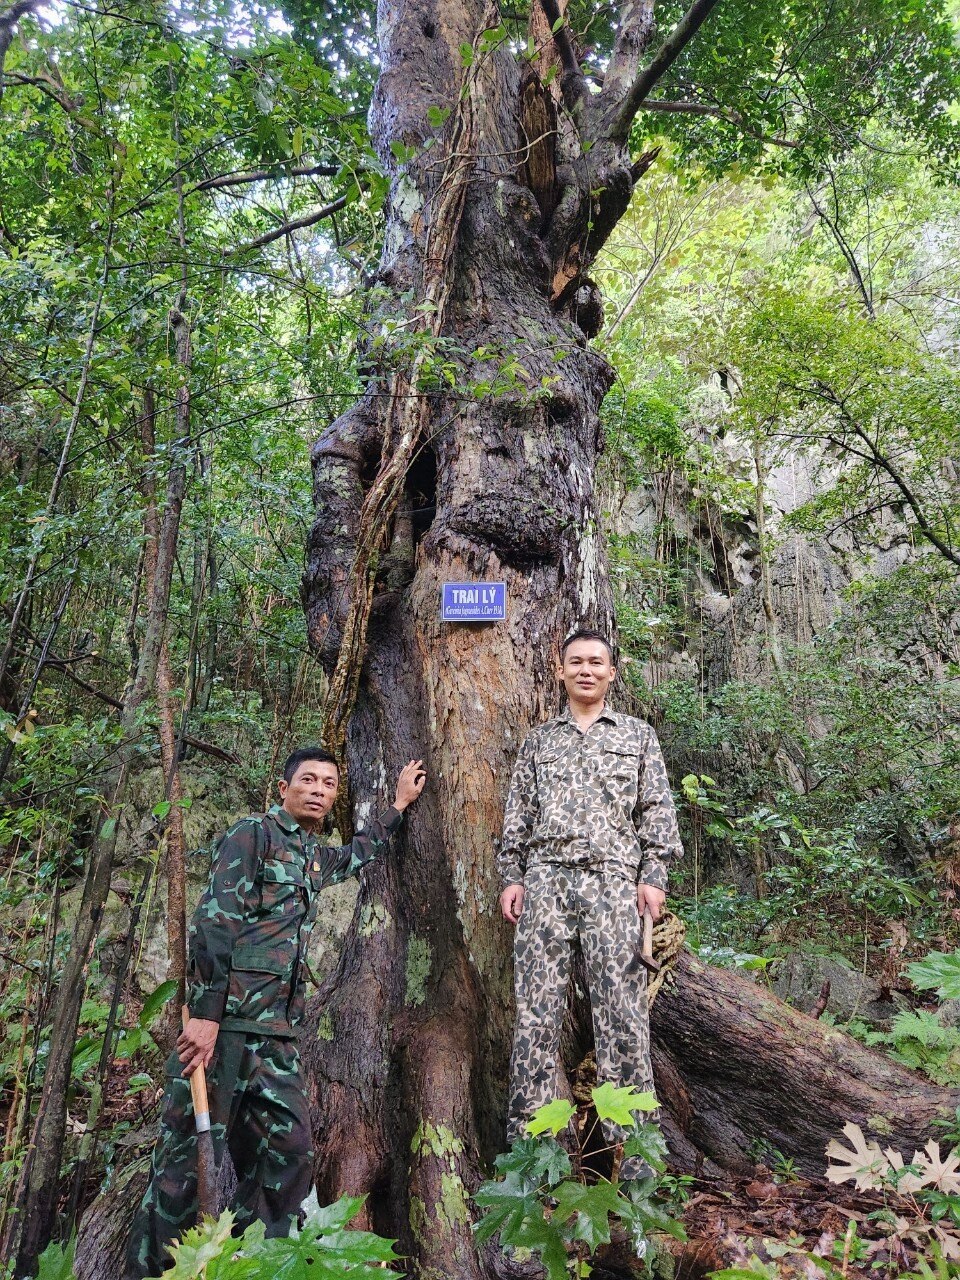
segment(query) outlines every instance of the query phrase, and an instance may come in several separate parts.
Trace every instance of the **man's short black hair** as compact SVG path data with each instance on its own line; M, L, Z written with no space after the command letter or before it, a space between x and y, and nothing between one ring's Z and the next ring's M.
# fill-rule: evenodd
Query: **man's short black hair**
M561 661L562 661L569 646L576 641L583 640L598 641L606 647L611 664L615 665L613 648L609 640L601 633L595 630L582 629L570 634L562 643L560 651Z
M340 771L339 763L334 755L323 747L307 746L293 751L283 765L282 776L286 782L290 783L301 765L308 761L313 761L333 764Z

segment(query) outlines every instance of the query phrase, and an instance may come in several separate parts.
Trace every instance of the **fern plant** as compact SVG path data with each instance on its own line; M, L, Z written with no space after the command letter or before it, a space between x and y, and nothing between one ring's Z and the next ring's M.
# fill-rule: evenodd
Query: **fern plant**
M894 1020L890 1032L868 1032L864 1038L867 1044L883 1047L896 1060L911 1068L922 1071L937 1083L946 1086L960 1086L960 1029L942 1025L933 1013L922 1010L900 1012Z

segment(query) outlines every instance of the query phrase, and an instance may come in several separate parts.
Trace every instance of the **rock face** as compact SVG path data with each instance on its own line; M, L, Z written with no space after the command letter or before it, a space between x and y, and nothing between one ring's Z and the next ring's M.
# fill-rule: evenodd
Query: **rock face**
M675 780L691 772L717 779L727 795L744 796L744 774L751 771L760 782L750 793L758 805L774 804L764 785L812 796L823 783L806 743L827 739L835 727L829 706L818 700L816 678L803 685L806 672L816 669L819 653L829 655L847 620L857 623L857 585L887 579L917 555L906 522L890 510L881 512L866 546L840 520L829 536L806 535L791 524L790 517L838 477L828 460L797 456L765 469L727 427L727 410L714 395L699 406L700 424L689 428L731 486L728 492L696 474L696 464L683 464L670 471L647 471L642 461L620 470L616 457L605 466L601 504L613 542L613 573L623 609L621 627L647 688L655 690L675 681L680 696L700 703L713 719L701 737L675 717L659 728ZM741 846L695 833L696 884L722 881L755 893L763 870L779 861L780 845L770 839L754 863ZM919 677L926 680L937 661L921 620L905 619L918 632L884 648L875 631L858 630L865 662L915 660ZM902 824L891 829L883 849L884 860L895 870L912 874L930 852L917 832ZM721 703L708 701L730 685L734 708L747 706L757 689L756 711L724 728ZM891 795L911 786L890 768ZM755 501L758 467L763 475L762 504ZM798 733L776 708L787 705ZM770 712L763 708L763 691L770 689Z
M877 1027L887 1028L900 1008L894 999L886 998L880 984L855 968L842 957L801 952L794 952L778 963L774 972L772 987L775 993L801 1012L810 1013L818 1002L824 981L830 983L830 990L825 1009L840 1023L857 1019Z

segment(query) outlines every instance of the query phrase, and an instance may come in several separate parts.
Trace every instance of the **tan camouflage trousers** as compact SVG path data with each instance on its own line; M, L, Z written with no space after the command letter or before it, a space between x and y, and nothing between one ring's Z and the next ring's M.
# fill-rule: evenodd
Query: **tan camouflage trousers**
M626 973L642 935L634 882L595 870L537 864L526 872L523 908L515 937L515 989L517 1016L511 1064L507 1141L523 1136L523 1123L538 1107L560 1095L556 1076L573 941L579 940L586 964L596 1051L598 1081L653 1091L645 969ZM626 1159L621 1167L621 1179L643 1177L649 1170L639 1161ZM603 1128L608 1142L623 1141L627 1131L606 1121Z

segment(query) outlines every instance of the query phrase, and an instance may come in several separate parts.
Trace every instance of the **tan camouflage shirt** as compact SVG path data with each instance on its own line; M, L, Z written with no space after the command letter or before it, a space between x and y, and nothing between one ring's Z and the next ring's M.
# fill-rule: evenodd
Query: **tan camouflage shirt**
M666 890L669 860L682 854L676 816L662 753L655 732L644 720L607 710L583 733L567 707L563 714L528 733L515 763L497 866L504 886L522 882L527 867L543 863L596 867Z

